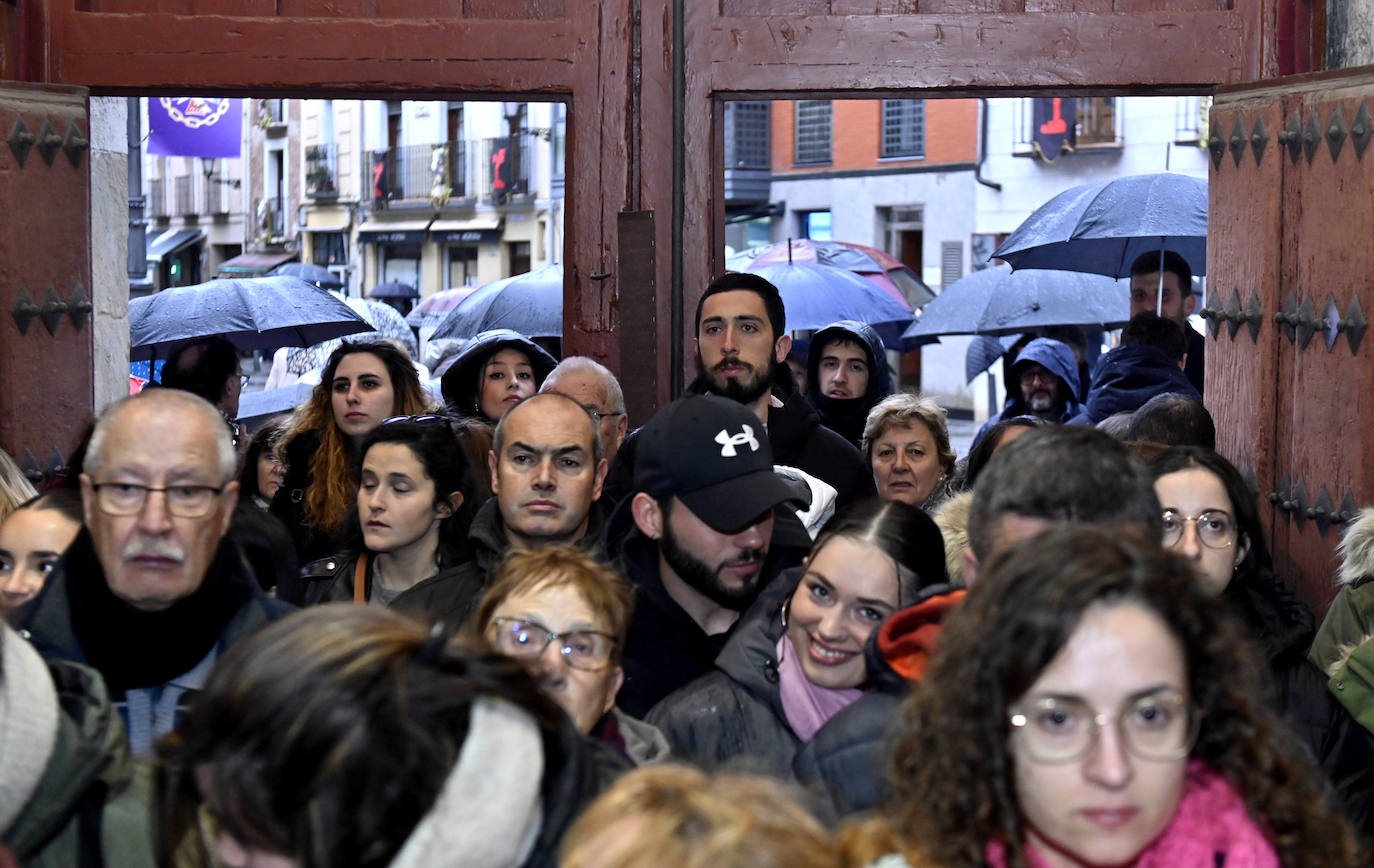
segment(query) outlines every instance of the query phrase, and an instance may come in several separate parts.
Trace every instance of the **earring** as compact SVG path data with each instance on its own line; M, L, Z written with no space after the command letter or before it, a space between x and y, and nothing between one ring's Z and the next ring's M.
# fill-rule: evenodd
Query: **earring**
M790 610L790 597L783 604L781 612L781 625L785 633L787 629Z

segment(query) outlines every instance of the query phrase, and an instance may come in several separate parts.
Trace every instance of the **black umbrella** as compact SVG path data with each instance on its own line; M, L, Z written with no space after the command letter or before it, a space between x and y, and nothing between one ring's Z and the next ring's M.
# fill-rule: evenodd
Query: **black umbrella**
M281 265L272 271L271 275L287 275L296 277L324 289L343 289L345 284L336 274L321 266L311 263L291 262Z
M267 277L218 279L198 285L165 290L130 302L131 360L165 358L181 346L201 338L221 335L241 349L273 349L284 346L307 346L336 337L372 330L372 326L336 296L300 279L285 275L272 275Z
M369 298L378 299L386 298L409 299L418 298L420 294L414 287L407 283L396 281L390 281L380 284L367 294Z

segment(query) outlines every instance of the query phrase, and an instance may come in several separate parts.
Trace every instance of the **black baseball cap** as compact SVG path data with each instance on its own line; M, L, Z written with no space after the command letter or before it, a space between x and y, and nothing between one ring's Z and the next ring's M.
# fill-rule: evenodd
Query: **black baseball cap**
M773 470L772 448L766 430L753 411L735 401L713 395L695 395L679 399L662 408L638 433L635 461L634 490L654 496L676 496L700 519L720 532L738 531L772 508L797 498L797 492Z

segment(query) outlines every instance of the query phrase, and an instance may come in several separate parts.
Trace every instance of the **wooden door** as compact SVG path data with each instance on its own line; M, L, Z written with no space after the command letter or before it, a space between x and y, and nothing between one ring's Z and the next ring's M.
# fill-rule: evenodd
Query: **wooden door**
M1374 71L1356 71L1293 78L1264 87L1230 89L1218 96L1210 121L1213 162L1209 235L1209 323L1218 336L1208 343L1207 397L1217 422L1220 450L1255 478L1279 572L1320 616L1334 592L1335 547L1342 525L1374 495L1374 377L1370 341L1364 340L1365 314L1374 309L1374 291L1368 276L1374 267L1374 250L1364 241L1374 229L1374 156L1368 148L1374 128Z
M86 89L77 87L10 84L0 87L0 134L8 137L0 150L0 200L6 207L0 226L0 394L0 445L31 474L56 470L74 446L93 407L89 130Z

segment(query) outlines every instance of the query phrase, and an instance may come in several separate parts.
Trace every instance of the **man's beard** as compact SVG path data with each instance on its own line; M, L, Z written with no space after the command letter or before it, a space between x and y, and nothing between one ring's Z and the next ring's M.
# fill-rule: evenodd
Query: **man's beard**
M670 524L665 523L663 535L659 541L660 551L664 559L682 581L705 596L713 602L730 610L743 611L755 600L761 588L762 569L746 584L736 587L726 585L719 576L717 571L680 546L674 536ZM741 552L739 560L756 559L762 563L767 553L759 548Z
M1045 413L1050 412L1055 409L1056 399L1055 393L1040 391L1032 393L1031 399L1027 401L1027 405L1033 412L1040 413Z
M721 361L705 374L712 392L742 404L751 404L768 392L771 386L771 371L767 370L760 371L752 366L747 366L735 356ZM727 377L718 370L728 363L745 367L745 374ZM697 364L701 364L699 355Z

